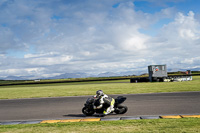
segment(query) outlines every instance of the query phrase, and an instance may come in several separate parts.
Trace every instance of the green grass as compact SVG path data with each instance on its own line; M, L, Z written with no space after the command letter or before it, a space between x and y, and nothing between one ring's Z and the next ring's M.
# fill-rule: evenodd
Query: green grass
M0 80L0 85L5 85L22 84L38 84L43 83L47 84L50 83L54 83L58 82L56 83L71 82L89 81L93 81L110 80L128 79L133 78L146 77L150 76L147 74L142 74L144 75L136 76L132 75L128 76L124 76L112 77L96 77L80 78L75 78L59 79L43 79L39 81L31 80ZM184 75L184 73L180 72L168 72L168 74L169 76L174 75ZM192 75L196 76L200 74L200 71L192 71Z
M163 133L195 133L200 132L200 119L198 118L183 118L181 119L166 119L144 120L130 120L110 121L88 122L71 123L67 123L45 124L41 124L19 125L0 125L0 132L5 133L47 133L45 132L52 133L61 133L65 132L74 133L84 133L82 132L91 133L95 133L100 132L104 133L113 132L117 133L122 132L126 132L133 133L131 132L148 133L146 132L158 133L162 132Z
M96 81L100 81L105 80L103 81L110 80L118 80L123 79L121 80L127 79L139 77L144 77L144 76L148 77L148 75L144 75L140 76L128 76L112 77L97 77L81 78L75 78L59 79L43 79L38 81L32 80L0 80L0 85L14 85L12 84L16 85L16 84L20 85L24 84L22 85L27 84L37 84L46 83L44 84L53 83L62 83L77 82Z
M102 89L105 93L110 94L127 94L146 93L169 92L195 91L200 91L200 76L193 76L193 81L177 82L169 82L139 83L129 83L129 80L105 81L86 82L74 83L68 83L46 84L22 85L4 86L0 86L0 99L30 98L41 97L49 97L70 96L93 95L95 94L96 90ZM188 132L186 133L200 132L200 118L183 118L181 119L166 119L144 120L130 120L110 121L90 122L68 123L44 124L39 124L5 125L0 125L0 132L5 133L42 133L50 132L55 133L71 132L76 133L89 132L87 133L106 132L116 132L114 133L123 132L137 132L144 133L149 132L156 133L160 132L175 133L181 133Z
M194 91L200 91L200 76L193 76L193 80L191 81L177 82L157 82L149 83L151 82L141 83L129 83L129 80L104 81L83 82L71 83L66 83L44 84L21 85L5 86L0 86L0 99L8 99L29 98L50 97L71 96L93 95L94 95L97 90L102 89L105 93L110 94L127 94L148 93L169 92L173 92Z

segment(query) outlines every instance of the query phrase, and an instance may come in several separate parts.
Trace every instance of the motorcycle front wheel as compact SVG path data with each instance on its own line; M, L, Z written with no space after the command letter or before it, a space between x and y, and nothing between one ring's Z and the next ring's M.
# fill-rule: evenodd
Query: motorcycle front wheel
M117 114L123 114L127 112L128 108L127 106L119 105L115 108L114 112Z
M87 116L91 116L96 112L93 110L91 110L85 107L82 108L82 113L86 115Z

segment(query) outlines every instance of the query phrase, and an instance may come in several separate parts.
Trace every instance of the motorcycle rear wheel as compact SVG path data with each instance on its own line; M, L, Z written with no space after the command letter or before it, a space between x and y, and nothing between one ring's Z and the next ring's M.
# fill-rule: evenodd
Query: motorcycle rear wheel
M114 111L116 114L123 114L127 112L128 108L127 106L119 105L118 105Z
M87 116L91 116L96 112L93 110L89 110L88 108L84 107L82 109L82 113L86 115Z

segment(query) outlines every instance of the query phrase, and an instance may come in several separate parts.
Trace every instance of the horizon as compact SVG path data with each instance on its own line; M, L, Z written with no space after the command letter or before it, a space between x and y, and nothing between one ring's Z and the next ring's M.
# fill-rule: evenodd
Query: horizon
M82 72L84 73L79 72L75 73L65 73L52 77L39 78L35 78L31 76L8 76L1 79L0 80L6 80L4 81L9 80L46 80L63 79L67 79L76 78L74 79L81 78L102 78L109 77L107 78L112 77L119 77L136 76L140 76L145 75L147 74L148 76L148 72L142 72L144 71L136 72L134 72L128 71L119 73L109 72L103 72L96 75L92 75L87 73ZM185 69L181 69L177 70L179 69L174 70L170 69L167 69L167 73L175 73L184 72L189 71ZM200 70L196 70L197 69L193 70L189 70L192 72L200 72Z

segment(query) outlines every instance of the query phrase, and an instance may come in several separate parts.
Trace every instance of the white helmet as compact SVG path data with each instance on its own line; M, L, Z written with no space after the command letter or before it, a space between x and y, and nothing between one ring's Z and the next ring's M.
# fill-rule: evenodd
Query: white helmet
M98 90L97 92L96 90L96 96L99 97L104 95L104 94L102 90Z

